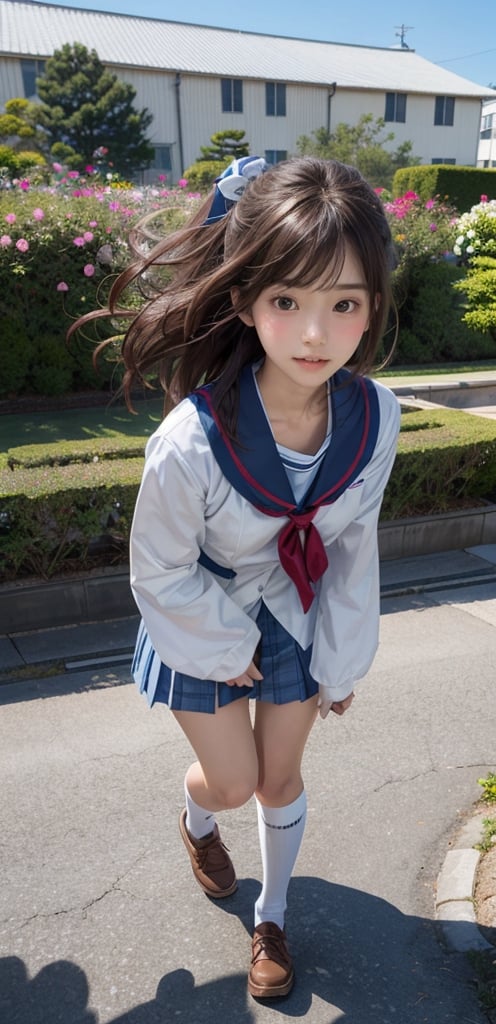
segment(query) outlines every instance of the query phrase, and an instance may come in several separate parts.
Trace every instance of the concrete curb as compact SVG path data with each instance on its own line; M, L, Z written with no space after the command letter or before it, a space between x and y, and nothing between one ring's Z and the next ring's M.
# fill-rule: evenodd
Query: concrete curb
M436 905L436 918L440 926L446 947L450 952L495 951L495 945L487 941L479 927L475 913L474 896L480 853L472 845L480 841L482 816L483 812L478 812L462 829L454 849L448 851L437 880Z

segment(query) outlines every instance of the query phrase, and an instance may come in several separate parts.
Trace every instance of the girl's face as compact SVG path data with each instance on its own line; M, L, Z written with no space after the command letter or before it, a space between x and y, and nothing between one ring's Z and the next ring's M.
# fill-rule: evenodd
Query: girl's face
M368 290L360 264L349 248L341 272L333 287L315 285L303 287L297 287L280 282L268 287L261 292L248 312L238 314L244 323L255 328L266 355L263 374L266 380L270 379L274 384L313 389L318 388L351 359L369 322L370 306Z

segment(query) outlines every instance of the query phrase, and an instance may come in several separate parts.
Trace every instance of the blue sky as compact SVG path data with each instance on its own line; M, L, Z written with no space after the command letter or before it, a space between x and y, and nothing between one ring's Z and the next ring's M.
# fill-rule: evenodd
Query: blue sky
M398 34L401 25L408 26L404 40L421 56L481 85L496 84L496 0L477 0L458 6L454 0L418 0L402 5L397 1L346 0L339 5L332 5L330 0L270 0L248 0L243 5L232 0L216 0L211 5L202 0L189 0L181 5L160 0L52 0L56 5L154 17L161 19L352 44L390 47L401 44Z

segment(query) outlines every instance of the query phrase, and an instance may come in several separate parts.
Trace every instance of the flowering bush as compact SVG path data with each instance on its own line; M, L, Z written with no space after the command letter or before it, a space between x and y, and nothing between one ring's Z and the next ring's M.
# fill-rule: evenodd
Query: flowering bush
M467 268L464 278L454 286L461 293L467 298L464 307L463 320L471 330L481 332L491 340L493 345L492 357L494 354L494 341L496 341L496 200L489 200L484 194L478 203L460 217L457 223L457 235L454 246L454 252L461 264Z
M414 191L409 191L400 197L390 200L385 198L384 207L389 223L399 259L399 264L402 269L413 263L426 262L443 259L452 251L456 219L456 211L438 197L423 201Z
M461 215L456 224L456 236L453 248L455 255L465 262L469 262L476 256L496 256L496 200L488 201L487 196L482 196L479 204L472 206L471 210Z
M399 262L393 278L394 293L399 313L399 335L393 359L393 363L406 365L433 363L493 357L487 338L471 333L464 321L462 304L453 288L455 281L465 276L465 270L457 265L453 249L459 229L459 220L454 209L438 197L423 200L414 192L410 191L392 201L383 193L382 198L396 248Z
M114 278L130 261L128 238L130 229L144 214L157 215L157 234L182 222L197 202L197 196L187 191L187 183L183 181L180 187L169 189L160 180L157 186L143 188L104 179L91 166L84 176L75 171L64 172L60 165L55 165L49 182L35 184L28 178L8 183L0 192L0 277L2 301L2 367L0 397L28 394L57 394L105 385L115 373L113 362L102 363L102 373L96 376L92 364L94 341L81 339L67 347L66 334L70 322L86 312L105 304ZM112 328L108 326L99 327L100 337L109 337Z

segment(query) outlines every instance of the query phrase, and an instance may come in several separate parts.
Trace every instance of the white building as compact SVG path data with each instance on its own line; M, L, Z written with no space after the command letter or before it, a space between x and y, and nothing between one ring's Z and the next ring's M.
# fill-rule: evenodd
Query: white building
M251 150L273 162L295 152L297 138L323 126L332 129L339 121L354 125L363 113L385 118L388 131L394 131L393 149L408 139L421 163L477 164L482 101L496 98L496 92L434 65L408 49L367 47L289 38L13 0L0 0L0 108L9 98L34 96L35 78L43 69L43 62L64 44L78 42L97 52L101 62L136 89L135 107L147 107L154 117L148 135L155 147L154 177L162 170L176 181L216 130L244 128Z
M482 108L482 112L480 138L478 153L477 166L484 168L496 168L496 97L495 99L484 102Z

